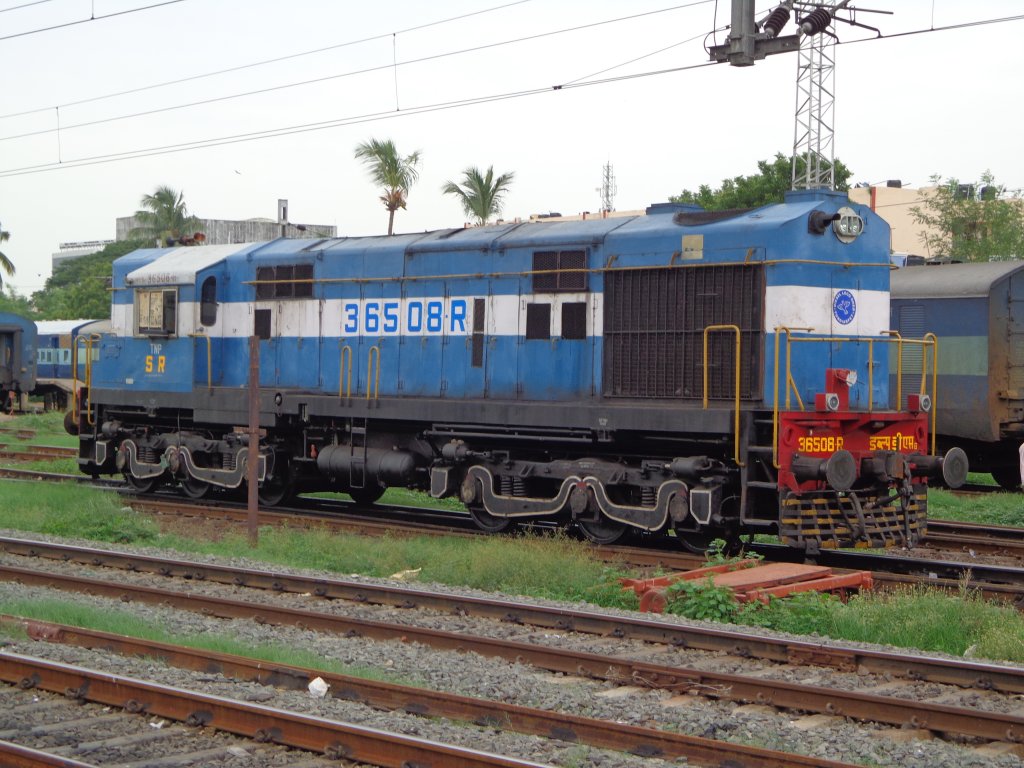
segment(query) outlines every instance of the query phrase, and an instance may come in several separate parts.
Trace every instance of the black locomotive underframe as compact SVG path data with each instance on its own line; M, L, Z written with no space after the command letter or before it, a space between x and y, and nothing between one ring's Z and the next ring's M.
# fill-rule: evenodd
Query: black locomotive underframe
M564 403L416 398L346 399L319 394L263 389L260 393L260 427L268 432L263 445L287 459L267 462L309 491L318 487L347 491L377 485L404 485L430 491L436 496L459 495L497 517L539 517L548 509L570 509L573 516L603 515L643 530L657 530L670 525L683 534L776 528L783 512L770 459L771 412L742 410L738 443L742 466L735 465L735 412L731 404L715 403L705 410L699 402L607 399L588 402ZM123 435L194 433L216 439L231 433L235 439L247 428L248 410L244 390L215 388L182 394L94 391L81 401L92 405L92 423L81 413L81 468L89 473L113 473L117 439L96 434L103 423L117 421ZM407 460L401 467L380 469L381 475L366 474L367 461L346 459L318 464L311 454L349 446L348 453L402 454ZM791 543L813 549L819 545L812 525L787 530ZM853 544L846 536L857 528L839 525L819 540L822 546ZM889 535L868 531L863 540L902 543ZM479 483L468 499L460 484L470 475ZM926 519L923 501L920 510L914 504L914 531ZM887 492L882 488L863 493L866 504ZM822 505L818 502L802 512L817 517ZM589 503L572 497L573 493L591 494ZM162 457L154 452L151 467L158 467ZM838 501L830 514L843 516ZM671 463L683 458L683 469Z

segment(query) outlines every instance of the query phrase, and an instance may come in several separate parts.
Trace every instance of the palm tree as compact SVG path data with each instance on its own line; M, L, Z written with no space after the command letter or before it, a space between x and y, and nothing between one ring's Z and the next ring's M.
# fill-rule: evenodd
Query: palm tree
M403 158L391 140L380 141L373 139L358 145L355 150L355 158L362 161L367 167L373 181L384 189L380 197L389 213L388 235L392 235L394 216L398 208L406 209L406 200L410 187L418 178L419 173L417 168L421 155L419 150Z
M13 276L15 273L15 268L13 264L7 256L0 251L0 268L9 276ZM0 243L8 241L10 237L9 232L5 231L4 232L0 226ZM0 278L0 286L4 285L3 284L2 278Z
M199 219L189 214L183 199L183 193L164 185L157 187L153 194L146 194L141 198L140 203L144 210L137 210L134 217L139 224L129 233L132 238L157 241L162 244L166 239L177 239L185 235L190 235L196 231L200 225Z
M449 180L442 188L443 194L452 194L459 198L465 213L476 218L479 225L484 225L493 216L500 215L504 196L514 179L514 172L510 172L494 178L493 165L483 175L477 167L469 167L463 171L463 181L461 186Z

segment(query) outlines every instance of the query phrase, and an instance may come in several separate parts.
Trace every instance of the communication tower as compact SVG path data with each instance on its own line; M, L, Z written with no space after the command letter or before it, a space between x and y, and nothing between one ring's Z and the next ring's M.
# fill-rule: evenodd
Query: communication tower
M602 186L596 190L601 194L601 211L604 213L610 212L614 210L613 201L617 191L617 187L612 165L610 161L603 166L603 175Z

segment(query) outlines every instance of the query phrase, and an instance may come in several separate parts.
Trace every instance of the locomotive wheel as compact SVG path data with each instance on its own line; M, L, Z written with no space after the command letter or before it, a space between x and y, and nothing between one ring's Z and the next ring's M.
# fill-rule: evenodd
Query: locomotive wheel
M722 538L721 533L704 529L699 531L680 531L676 529L676 537L687 551L697 554L705 554L709 549L711 544L715 539Z
M377 485L368 485L362 488L351 488L345 492L356 502L360 504L372 504L379 500L386 490L385 486Z
M141 479L125 471L124 476L126 482L132 491L139 493L151 493L160 483L162 478L153 478Z
M510 518L505 518L493 516L484 509L482 505L475 505L467 505L468 510L478 528L488 533L494 534L507 532L515 527L515 521Z
M994 468L991 472L993 478L999 486L1008 491L1015 491L1021 489L1021 475L1018 467L1014 466Z
M290 498L295 488L289 478L276 475L258 487L258 499L260 504L265 506L272 507L279 505Z
M585 538L596 544L609 545L617 542L624 538L629 531L629 527L623 523L609 519L600 515L597 520L576 519L576 524Z
M190 477L180 480L180 487L185 496L191 499L196 500L205 498L210 492L213 487L207 482Z

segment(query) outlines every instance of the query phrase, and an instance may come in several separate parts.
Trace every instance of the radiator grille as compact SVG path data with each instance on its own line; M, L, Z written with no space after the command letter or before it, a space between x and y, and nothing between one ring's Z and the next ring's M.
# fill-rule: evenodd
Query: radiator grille
M615 397L702 399L703 393L703 332L707 326L731 324L741 328L741 398L759 398L762 373L764 274L759 264L689 268L621 270L605 274L604 361L604 395ZM713 332L708 339L709 397L716 399L735 397L735 333L728 331Z

